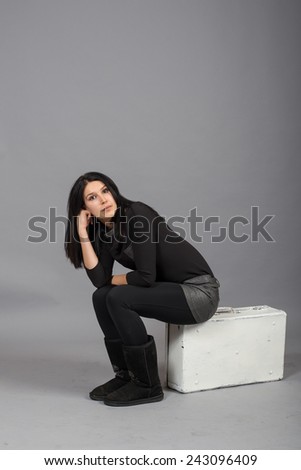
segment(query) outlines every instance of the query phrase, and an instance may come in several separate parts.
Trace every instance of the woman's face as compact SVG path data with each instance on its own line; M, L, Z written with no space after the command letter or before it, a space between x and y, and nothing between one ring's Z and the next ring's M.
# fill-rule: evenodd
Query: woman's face
M111 193L104 183L97 180L88 183L84 190L83 197L86 210L89 210L93 216L97 217L98 219L104 223L108 223L115 214L117 209L117 205Z

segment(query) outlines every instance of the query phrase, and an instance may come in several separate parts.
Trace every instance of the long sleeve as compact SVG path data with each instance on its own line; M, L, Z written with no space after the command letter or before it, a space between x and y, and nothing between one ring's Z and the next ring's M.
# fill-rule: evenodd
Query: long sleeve
M129 219L129 236L132 244L133 254L136 270L128 272L126 275L127 283L131 285L146 287L150 287L156 281L156 253L157 249L156 236L156 229L157 225L154 220L160 215L157 214L142 203L137 202L132 205L128 215Z
M91 269L85 268L87 274L93 285L98 288L102 287L109 284L111 279L112 273L113 263L114 265L114 259L106 248L102 248L100 254L98 263L95 267Z

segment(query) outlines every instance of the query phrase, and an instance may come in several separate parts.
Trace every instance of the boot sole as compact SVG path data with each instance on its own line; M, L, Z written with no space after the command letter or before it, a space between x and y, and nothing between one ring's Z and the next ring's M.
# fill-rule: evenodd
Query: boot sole
M99 396L93 395L89 395L90 399L96 401L102 401L107 397L105 396Z
M122 406L132 406L142 404L152 403L155 402L162 401L164 397L163 393L159 395L154 397L141 399L129 401L118 401L114 402L114 401L104 399L104 403L105 405L117 407Z

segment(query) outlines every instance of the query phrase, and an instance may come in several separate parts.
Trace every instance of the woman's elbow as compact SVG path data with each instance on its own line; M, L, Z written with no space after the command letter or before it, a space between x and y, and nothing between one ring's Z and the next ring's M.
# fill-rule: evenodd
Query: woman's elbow
M142 287L152 287L154 284L156 280L156 275L150 272L135 270L137 271L132 271L128 273L126 278L129 285L137 286Z
M142 276L143 281L144 285L144 287L151 287L155 284L156 278L154 275L150 274Z
M101 288L106 286L111 285L111 276L109 279L105 280L93 280L92 283L97 289L101 289Z

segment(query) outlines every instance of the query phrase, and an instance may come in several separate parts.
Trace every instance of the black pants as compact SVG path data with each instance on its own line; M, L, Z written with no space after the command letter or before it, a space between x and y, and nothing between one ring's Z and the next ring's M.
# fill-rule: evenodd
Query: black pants
M124 344L129 345L138 345L146 343L148 340L147 332L141 317L156 319L167 323L182 324L195 324L196 321L192 315L181 287L177 283L159 282L150 287L141 287L129 285L113 286L107 286L97 289L93 294L93 304L99 324L106 338L111 339L121 339Z

